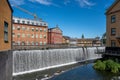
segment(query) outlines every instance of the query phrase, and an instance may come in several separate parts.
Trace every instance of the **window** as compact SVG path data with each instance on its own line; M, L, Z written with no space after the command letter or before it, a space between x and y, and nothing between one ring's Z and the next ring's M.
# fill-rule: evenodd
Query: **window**
M39 24L42 26L42 23Z
M115 28L111 28L111 35L115 35L116 33L116 29Z
M16 45L15 41L12 41L12 44L15 45Z
M32 22L32 25L34 25L34 22Z
M42 42L40 42L40 45L42 45Z
M23 39L25 36L25 34L22 34Z
M34 45L34 42L32 42L32 45Z
M27 20L27 24L30 24L29 20L28 22Z
M20 20L17 20L17 23L20 23Z
M20 45L20 41L16 42L19 44L17 45Z
M111 47L116 47L116 43L115 40L111 40Z
M44 28L44 32L47 32L46 28L45 30Z
M17 30L20 30L20 26L19 27L18 25Z
M30 38L30 34L27 34L27 37Z
M42 32L42 28L40 28L40 32Z
M15 33L12 33L12 36L15 37Z
M36 42L36 45L38 45L38 42Z
M4 41L7 42L8 42L8 23L6 22L4 22Z
M43 24L46 25L46 23Z
M36 34L36 38L38 38L38 34Z
M46 38L46 35L44 35L44 38Z
M28 45L30 45L30 42L28 41L25 43Z
M22 26L22 30L25 30L27 28L23 27Z
M12 29L15 30L15 26L13 26Z
M25 42L22 42L22 45L25 45Z
M25 24L25 21L22 21L23 24Z
M36 32L38 32L38 28L36 28Z
M14 24L15 22L14 18L13 20L12 20Z
M38 23L35 24L38 25Z
M17 36L17 38L20 38L20 33L18 33Z
M46 42L44 42L44 45L46 45Z
M40 38L42 38L42 35L40 33Z
M32 31L34 31L34 28L32 28Z
M34 38L34 34L32 34L32 38Z
M30 29L28 26L27 28L28 32Z
M116 16L114 15L112 16L111 17L111 23L115 23L116 21Z

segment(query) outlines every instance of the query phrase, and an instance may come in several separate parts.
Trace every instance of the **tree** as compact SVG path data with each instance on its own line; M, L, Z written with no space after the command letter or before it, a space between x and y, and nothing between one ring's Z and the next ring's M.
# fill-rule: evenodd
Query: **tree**
M83 33L81 38L84 39L84 35Z
M100 40L102 40L102 44L105 45L106 43L106 32L102 35L102 39Z

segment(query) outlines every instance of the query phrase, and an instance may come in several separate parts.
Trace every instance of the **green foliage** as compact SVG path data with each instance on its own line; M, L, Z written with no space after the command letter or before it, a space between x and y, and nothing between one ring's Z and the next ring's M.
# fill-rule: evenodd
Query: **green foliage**
M81 38L84 39L84 35L83 33Z
M111 71L112 73L116 73L120 72L120 64L116 62L112 61L114 60L110 60L102 61L98 60L94 65L93 67L98 70L100 70Z
M100 70L105 70L106 66L102 61L98 60L94 65L94 68Z

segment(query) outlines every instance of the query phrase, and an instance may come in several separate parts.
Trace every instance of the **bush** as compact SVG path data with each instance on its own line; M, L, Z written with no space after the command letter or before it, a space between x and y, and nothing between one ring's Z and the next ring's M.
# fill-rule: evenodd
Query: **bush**
M100 70L105 70L106 66L102 61L98 60L94 65L94 68Z
M112 73L116 73L120 72L120 64L116 62L115 62L112 60L108 60L101 62L103 61L98 60L94 65L93 67L98 70L100 70L111 71Z

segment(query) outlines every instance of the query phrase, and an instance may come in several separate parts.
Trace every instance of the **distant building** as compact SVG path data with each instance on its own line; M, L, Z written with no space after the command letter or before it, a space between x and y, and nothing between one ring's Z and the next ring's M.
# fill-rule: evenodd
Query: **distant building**
M70 38L70 43L69 41L70 47L77 47L77 38Z
M106 12L106 17L107 23L106 21L107 25L107 29L106 31L107 39L107 45L105 46L110 47L120 47L120 0L115 0L115 2L111 5L113 6L110 6Z
M12 59L11 46L11 42L12 38L11 40L12 36L11 38L12 34L11 36L12 30L12 12L13 12L11 7L8 1L9 0L1 0L0 3L0 80L12 80Z
M63 42L61 43L66 44L70 44L70 37L66 36L63 36Z
M54 28L52 28L48 29L48 44L62 44L63 40L62 34L62 30L57 26Z
M77 46L80 47L90 47L97 46L101 46L101 42L99 38L83 38L81 39L77 39Z
M14 47L14 45L21 46L35 46L46 45L47 43L47 39L48 25L46 22L35 20L27 19L23 18L13 17L13 30L12 34L13 40L12 42Z

